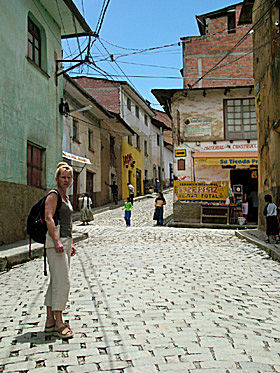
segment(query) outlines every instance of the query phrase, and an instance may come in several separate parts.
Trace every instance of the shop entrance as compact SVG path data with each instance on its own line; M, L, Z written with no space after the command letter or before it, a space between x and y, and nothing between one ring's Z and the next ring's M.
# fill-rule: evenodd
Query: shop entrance
M236 169L230 171L230 180L232 189L234 194L235 202L241 205L247 198L248 206L248 216L247 218L248 222L252 222L257 223L258 219L258 169Z

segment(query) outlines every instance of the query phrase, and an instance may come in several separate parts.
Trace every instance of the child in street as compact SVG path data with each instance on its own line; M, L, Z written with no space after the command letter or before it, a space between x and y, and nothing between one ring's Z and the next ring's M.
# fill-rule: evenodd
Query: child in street
M266 233L267 237L265 242L269 243L270 241L270 236L275 236L276 242L278 245L279 241L279 228L277 216L277 206L272 202L272 198L271 195L265 195L264 199L266 203L265 207L264 208L263 214L266 218Z
M129 197L127 198L126 199L126 203L125 201L124 207L125 213L124 218L126 222L126 226L129 227L131 224L131 216L132 204Z

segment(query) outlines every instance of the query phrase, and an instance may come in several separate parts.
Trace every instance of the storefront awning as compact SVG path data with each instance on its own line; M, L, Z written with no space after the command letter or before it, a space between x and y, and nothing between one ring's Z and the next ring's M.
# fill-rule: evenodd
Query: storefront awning
M65 158L66 158L70 160L86 164L91 164L90 160L87 158L76 155L63 151L62 154L64 159Z
M194 152L194 165L219 165L223 166L232 165L232 166L237 165L258 165L258 155L257 151L251 151L229 152L218 151L216 152Z

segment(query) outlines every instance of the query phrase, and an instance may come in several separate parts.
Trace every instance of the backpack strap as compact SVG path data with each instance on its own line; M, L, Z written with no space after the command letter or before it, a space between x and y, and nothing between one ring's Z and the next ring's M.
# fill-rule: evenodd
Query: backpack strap
M57 189L53 189L47 194L49 195L53 193L57 194L57 204L54 216L53 216L55 223L56 226L58 223L59 218L58 214L58 210L61 208L62 202L62 198L58 190Z

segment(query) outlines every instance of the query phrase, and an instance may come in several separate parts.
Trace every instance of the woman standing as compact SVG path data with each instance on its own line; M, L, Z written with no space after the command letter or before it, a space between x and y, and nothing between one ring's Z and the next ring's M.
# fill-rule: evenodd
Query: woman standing
M155 201L155 219L153 220L157 220L157 225L163 225L163 206L166 205L166 202L162 192L160 192L159 191L158 196Z
M91 209L92 201L88 194L89 193L84 193L84 196L78 200L82 202L81 212L81 216L80 219L81 219L83 223L82 225L85 225L85 222L88 226L90 221L94 220L94 218L93 213Z
M52 192L47 196L45 204L45 219L48 230L46 240L47 253L50 275L50 281L45 300L45 304L47 308L47 317L45 327L45 332L54 332L63 339L67 339L73 337L73 333L69 325L63 323L62 316L62 312L65 308L68 299L70 288L69 270L70 268L70 257L75 255L76 251L73 244L72 233L72 206L66 194L67 189L71 185L73 169L65 162L60 162L57 166L55 177L57 185L57 193ZM58 215L59 225L55 225L54 216L57 206L58 196L58 192L62 199L62 204L58 211Z

